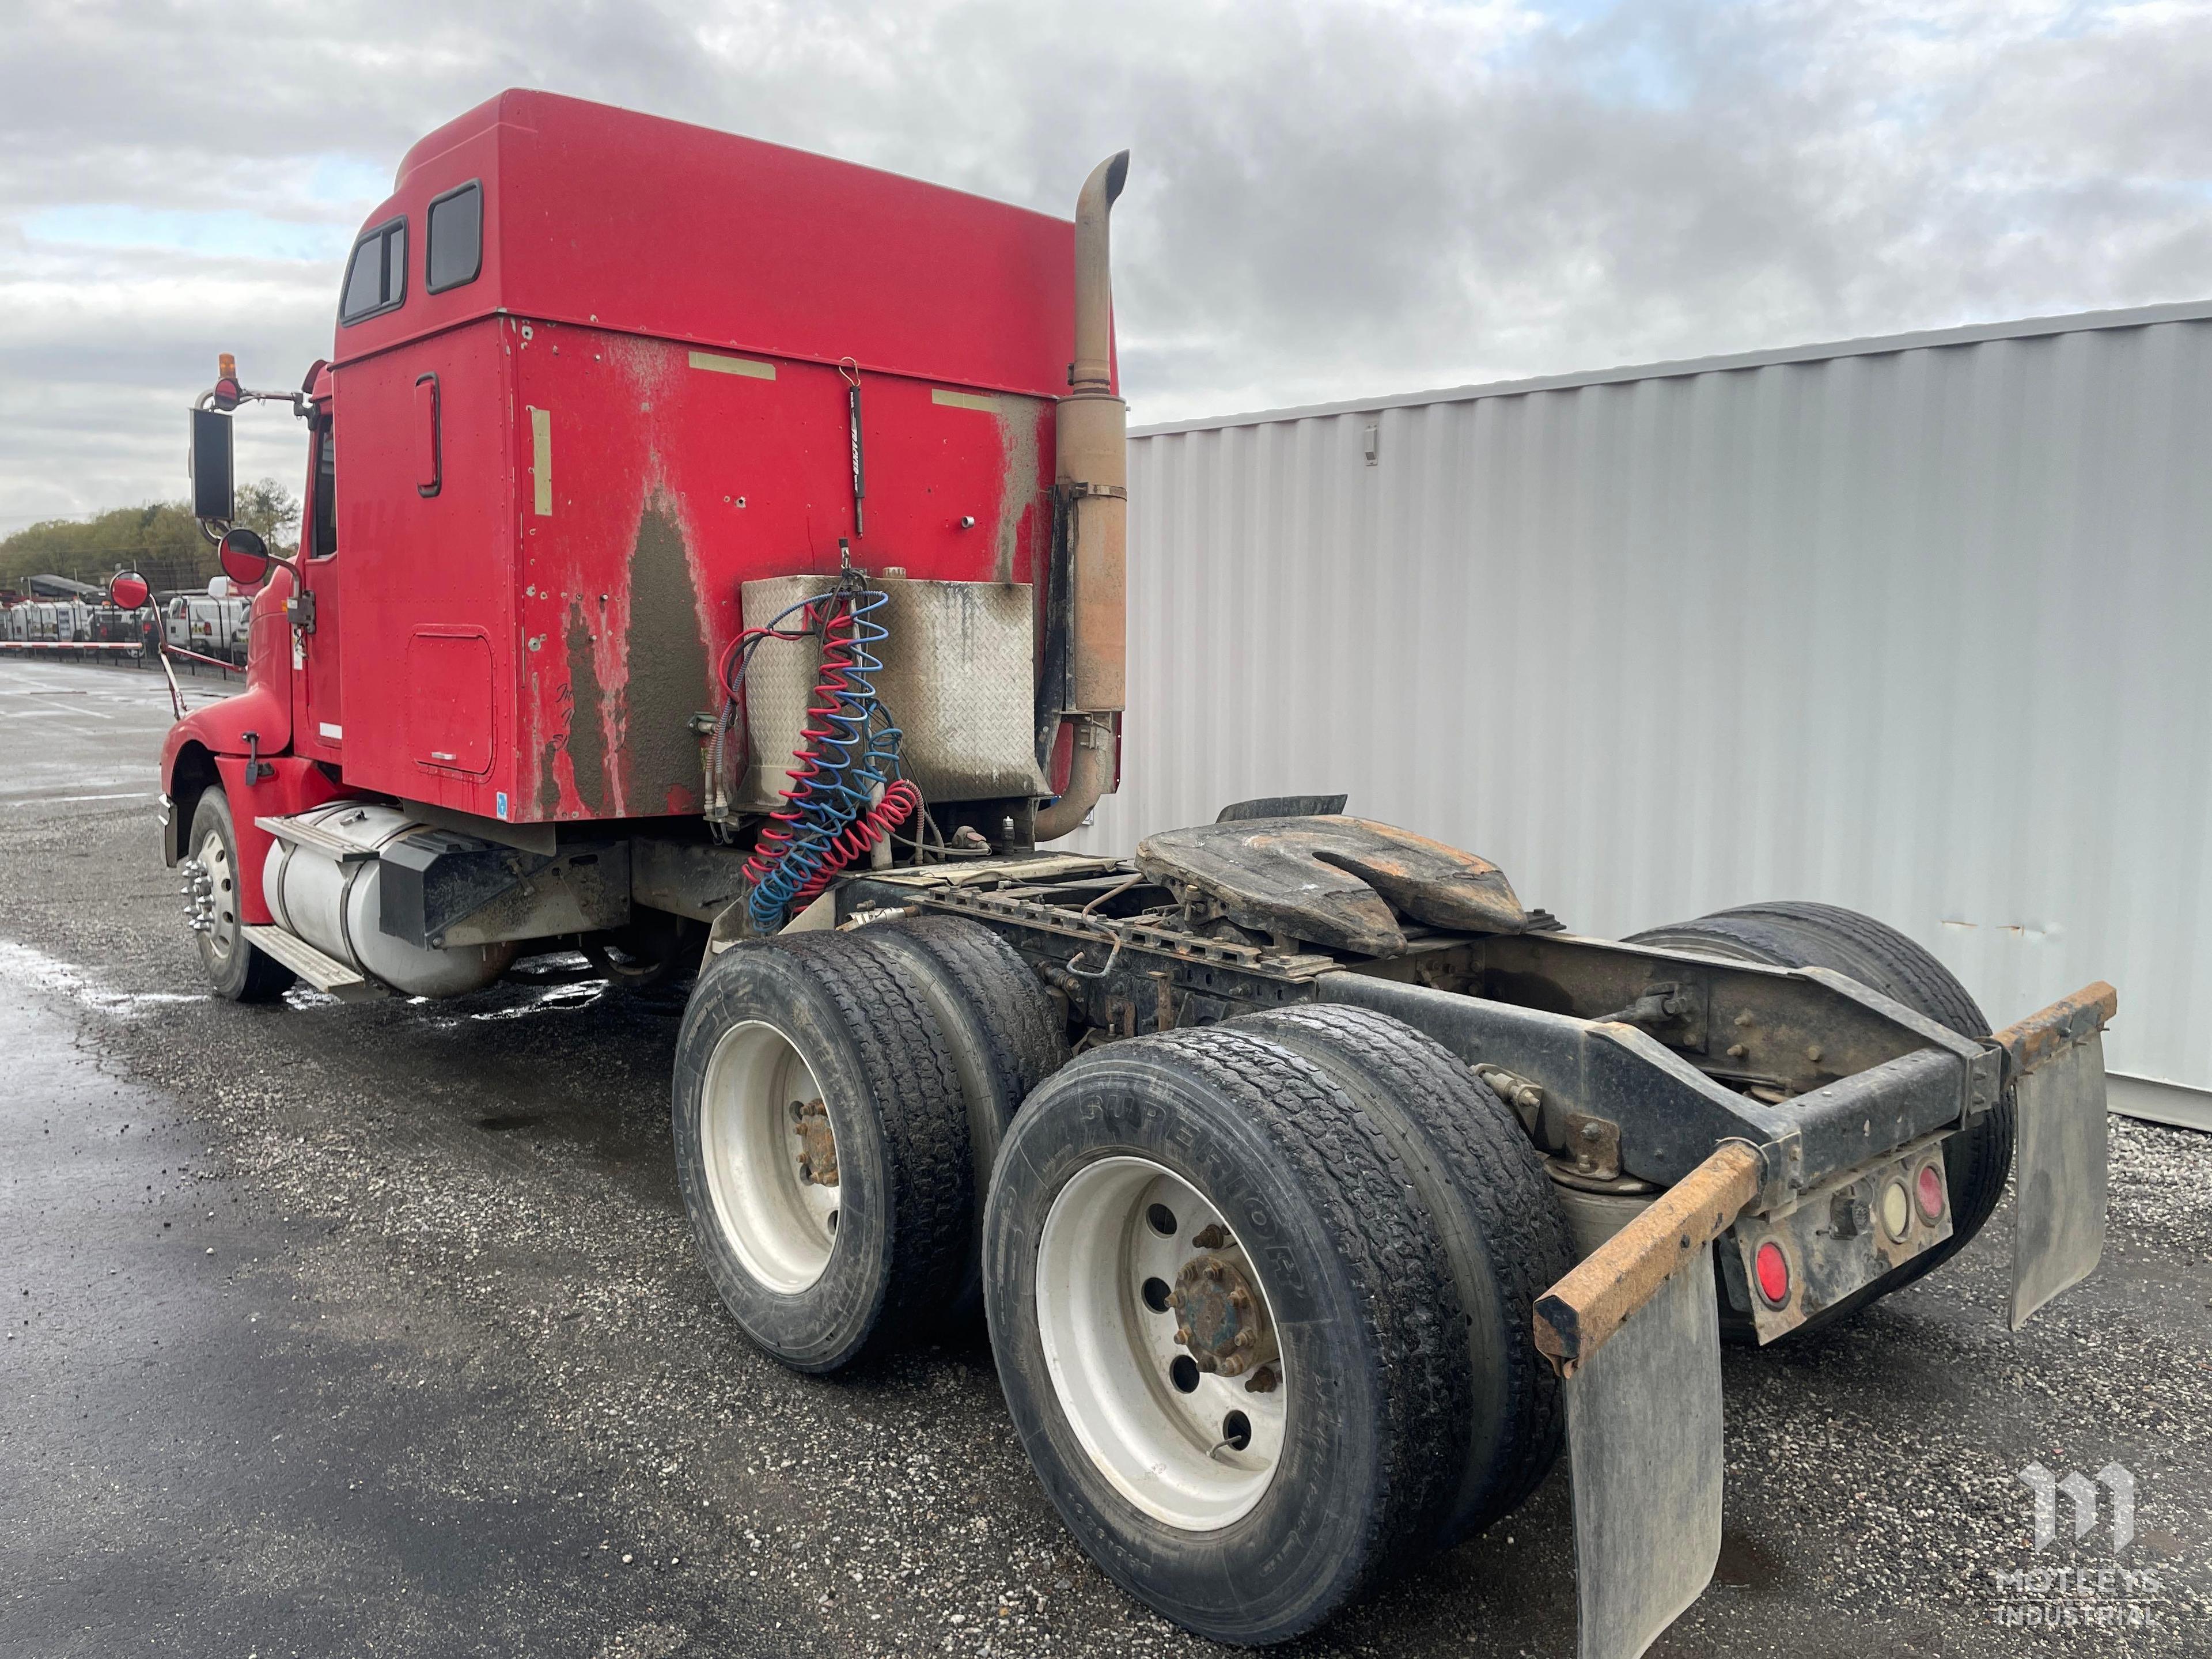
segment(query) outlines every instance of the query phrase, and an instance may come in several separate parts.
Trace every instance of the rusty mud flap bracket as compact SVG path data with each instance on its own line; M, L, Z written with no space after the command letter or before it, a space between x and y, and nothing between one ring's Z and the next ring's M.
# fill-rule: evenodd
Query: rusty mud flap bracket
M2101 1031L2117 1012L2117 993L2100 981L2008 1027L1990 1040L2004 1055L2007 1080L2016 1088L2015 1212L2013 1285L2009 1308L2009 1326L2018 1331L2043 1304L2090 1274L2100 1257L2106 1227L2109 1134Z
M1718 1559L1723 1512L1722 1389L1712 1244L1759 1191L1763 1160L1750 1146L1729 1141L1551 1289L1535 1308L1535 1341L1565 1378L1576 1547L1580 1659L1636 1659L1707 1587Z

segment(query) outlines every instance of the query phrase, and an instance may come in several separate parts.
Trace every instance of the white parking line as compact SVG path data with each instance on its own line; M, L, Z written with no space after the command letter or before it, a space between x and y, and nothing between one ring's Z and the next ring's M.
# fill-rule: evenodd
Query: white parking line
M161 793L157 790L118 790L113 794L9 794L0 791L0 801L19 802L35 807L55 805L63 801L155 801Z

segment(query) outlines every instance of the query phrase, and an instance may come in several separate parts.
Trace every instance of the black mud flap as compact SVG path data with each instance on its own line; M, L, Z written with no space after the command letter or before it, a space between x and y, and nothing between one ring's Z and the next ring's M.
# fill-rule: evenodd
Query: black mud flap
M1715 1277L1710 1246L1700 1249L1565 1381L1576 1544L1580 1659L1637 1659L1701 1594L1712 1578L1720 1547L1723 1497L1722 1384Z

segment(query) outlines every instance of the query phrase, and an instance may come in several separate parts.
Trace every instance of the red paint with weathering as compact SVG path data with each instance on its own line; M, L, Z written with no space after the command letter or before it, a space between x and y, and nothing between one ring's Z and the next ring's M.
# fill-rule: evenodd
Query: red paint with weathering
M294 709L289 633L284 613L285 603L294 591L290 572L275 566L264 586L254 594L249 611L247 685L241 692L202 706L173 725L165 737L161 763L164 790L174 796L173 785L176 760L187 746L197 744L212 755L247 754L246 732L253 732L262 755L283 753L290 745Z
M864 567L902 566L914 577L1031 581L1049 544L1053 411L1072 351L1073 226L1059 219L757 141L544 94L507 92L418 142L368 228L406 220L405 297L395 308L337 329L331 362L311 373L309 392L334 447L336 554L316 556L319 477L311 441L300 580L314 601L314 628L295 640L281 611L292 579L280 575L258 605L248 692L190 716L172 736L165 778L184 742L238 756L246 726L288 729L293 752L340 770L344 785L525 823L696 812L702 783L693 716L720 706L713 671L739 627L739 584L758 577L836 569L841 538ZM482 191L482 258L474 280L428 293L427 212L434 198L475 182ZM860 374L866 471L866 536L855 532L842 361Z
M416 144L368 227L407 221L406 297L394 308L338 328L331 360L310 388L334 441L336 555L301 560L316 612L286 696L273 665L246 696L289 702L294 752L340 767L345 785L516 822L690 814L702 805L702 759L690 718L720 707L714 669L740 627L739 585L758 577L836 570L841 538L864 568L902 567L915 578L1031 581L1049 544L1054 395L1064 390L1073 331L1073 226L1055 218L751 140L539 93L507 92ZM483 192L482 263L473 281L428 294L425 225L432 200L475 181ZM861 378L866 483L864 537L854 523L843 361ZM211 751L234 754L236 719L191 716Z

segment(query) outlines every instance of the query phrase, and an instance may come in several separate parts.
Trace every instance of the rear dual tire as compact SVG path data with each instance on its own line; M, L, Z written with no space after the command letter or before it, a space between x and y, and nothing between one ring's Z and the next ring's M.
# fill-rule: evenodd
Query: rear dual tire
M983 1284L995 1358L1014 1425L1048 1496L1086 1550L1126 1589L1183 1627L1222 1641L1259 1645L1307 1632L1432 1548L1518 1503L1557 1455L1557 1416L1513 1311L1566 1263L1564 1224L1541 1178L1520 1128L1465 1090L1411 1029L1382 1016L1304 1010L1122 1042L1080 1057L1031 1097L1002 1150L987 1220ZM1259 1354L1277 1354L1275 1387L1255 1397L1249 1376L1188 1370L1201 1345L1173 1340L1185 1313L1159 1301L1161 1285L1195 1284L1218 1261L1267 1314ZM1547 1218L1522 1239L1451 1193L1470 1159L1507 1183L1498 1204ZM1224 1449L1239 1455L1209 1484Z
M1433 1039L1389 1015L1343 1005L1312 1005L1243 1017L1229 1024L1273 1040L1325 1071L1382 1130L1437 1229L1449 1272L1447 1315L1462 1328L1469 1398L1458 1490L1437 1536L1446 1545L1472 1535L1521 1505L1555 1462L1565 1437L1564 1406L1558 1378L1534 1349L1534 1303L1574 1266L1566 1222L1533 1146L1510 1109L1461 1060Z
M1987 1037L1992 1028L1971 994L1933 955L1905 935L1878 921L1838 907L1807 902L1773 901L1743 906L1634 935L1627 941L1780 967L1819 967L1841 973L1967 1037ZM2007 1090L1993 1109L1942 1143L1953 1232L1948 1238L1836 1304L1807 1319L1792 1334L1816 1331L1910 1284L1952 1258L1978 1234L2002 1197L2011 1165L2015 1133L2014 1097ZM1751 1313L1734 1305L1723 1275L1720 1299L1722 1329L1732 1341L1757 1340Z
M1066 1052L1048 997L1010 946L974 924L950 919L903 928L796 934L738 945L711 962L695 986L678 1039L672 1110L679 1182L708 1275L747 1336L772 1356L801 1371L828 1372L973 1316L980 1211L988 1154L1024 1095Z

